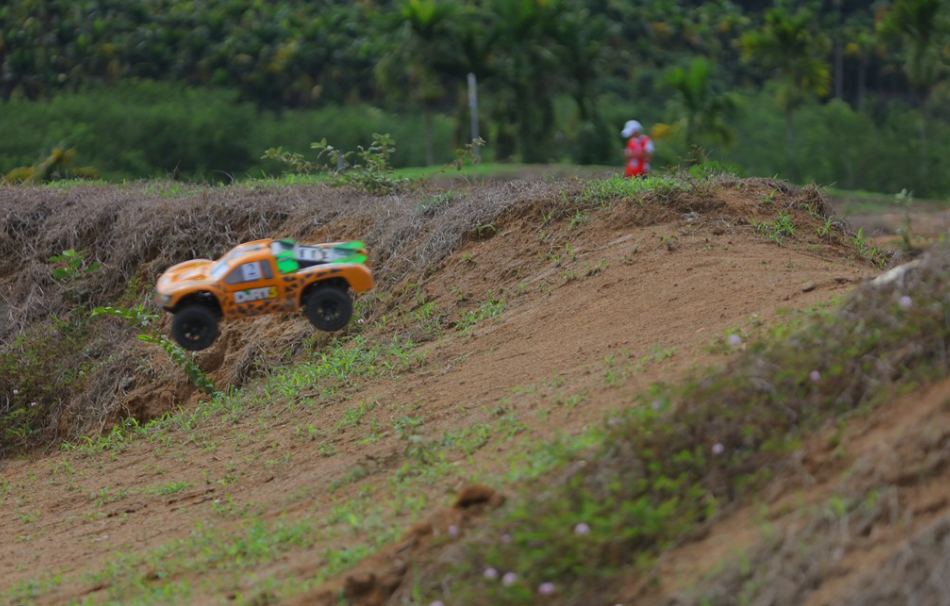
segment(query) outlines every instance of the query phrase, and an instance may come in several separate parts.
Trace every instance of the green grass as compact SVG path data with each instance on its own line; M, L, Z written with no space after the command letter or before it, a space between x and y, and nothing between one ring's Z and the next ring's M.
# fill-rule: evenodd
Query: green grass
M787 212L781 212L770 222L759 222L754 217L750 217L750 221L757 233L778 244L782 244L786 238L794 237L796 229L791 217Z
M876 213L902 211L908 208L923 208L944 209L950 207L950 199L915 199L908 205L906 197L902 197L898 194L889 194L859 190L844 190L831 187L825 188L832 204L840 208L839 212L844 215L864 213Z
M114 426L110 432L62 444L63 450L89 454L120 451L137 439L143 438L168 443L172 431L183 432L182 440L186 443L197 440L194 431L214 418L234 423L253 413L266 414L272 402L279 402L281 407L292 408L302 402L311 402L314 397L325 399L340 390L357 388L359 379L401 374L424 360L412 342L396 334L388 341L370 341L361 335L333 339L325 349L300 363L288 365L275 370L265 378L261 385L252 390L232 390L201 401L194 409L171 411L142 425L131 416Z
M457 325L458 330L465 332L469 332L477 325L486 320L498 318L503 313L507 306L507 301L504 299L497 299L490 295L489 297L478 306L480 307L470 310L464 311L459 318Z
M655 175L643 178L633 179L626 178L621 175L617 175L604 179L589 180L585 185L582 195L582 200L588 203L599 205L608 205L619 200L636 199L642 201L641 195L645 192L656 192L662 194L666 194L679 190L686 190L690 188L690 184L686 181L677 177L669 175Z
M184 538L169 539L154 549L137 553L119 552L94 571L69 576L51 575L25 581L0 598L21 600L29 604L68 580L87 585L105 585L105 590L71 602L70 606L129 603L146 606L178 604L205 595L221 595L235 591L241 580L267 562L275 562L290 551L320 549L321 562L312 575L267 577L251 592L236 592L233 604L252 605L266 592L272 599L284 599L315 587L403 535L404 524L411 524L436 504L429 495L440 481L454 484L461 471L458 465L492 442L504 441L517 446L510 452L506 468L481 477L475 469L462 475L470 480L482 479L498 486L539 477L602 440L602 429L595 425L574 436L562 433L545 440L526 438L527 426L509 412L486 422L481 421L427 436L423 419L406 415L396 416L393 425L405 446L404 461L383 480L370 483L355 496L338 502L327 512L308 514L298 519L263 520L250 506L225 495L212 505L213 518L197 523L194 530ZM361 464L353 467L320 491L358 485L378 471ZM173 494L188 487L186 483L171 482L146 488L147 494ZM360 414L344 411L341 419L364 418L366 406ZM542 388L558 390L564 382L554 381ZM221 518L238 522L237 527L218 522ZM199 585L192 580L197 573L202 579ZM508 406L508 399L503 399L498 408ZM534 389L518 392L537 395ZM306 488L297 498L307 498Z
M165 483L146 487L145 490L146 493L154 496L166 496L175 494L186 491L194 486L190 482L184 481L173 481Z

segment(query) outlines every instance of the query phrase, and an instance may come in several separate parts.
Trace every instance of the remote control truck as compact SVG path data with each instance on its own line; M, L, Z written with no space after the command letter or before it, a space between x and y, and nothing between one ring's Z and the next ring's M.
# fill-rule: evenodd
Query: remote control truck
M157 297L159 304L174 316L171 329L173 338L185 349L196 351L210 347L217 337L219 321L301 310L317 329L325 331L341 330L350 321L353 309L352 293L360 293L373 287L374 281L368 264L365 243L356 241L321 244L299 244L289 239L263 239L239 245L217 260L198 259L178 264L168 269L157 281Z

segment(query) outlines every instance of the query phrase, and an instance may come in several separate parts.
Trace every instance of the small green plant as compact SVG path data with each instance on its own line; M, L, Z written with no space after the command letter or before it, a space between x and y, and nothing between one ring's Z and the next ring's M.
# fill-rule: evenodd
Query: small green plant
M495 235L499 230L492 224L480 224L476 226L476 231L479 238L484 238L489 237L488 234Z
M641 358L641 362L652 362L659 363L675 356L676 348L664 348L658 344L657 344L650 348L650 353Z
M47 260L55 265L51 271L51 276L66 287L65 298L73 303L80 303L88 294L88 290L79 286L79 281L97 270L100 266L97 261L90 261L86 259L87 252L70 249L64 251L59 255L52 256Z
M568 230L572 230L580 225L589 222L589 216L579 209L571 218L568 226Z
M407 440L411 435L415 435L415 430L424 424L424 419L410 416L408 415L403 415L396 418L393 424L394 431L399 439L403 440Z
M833 226L833 219L829 217L824 220L824 223L816 228L816 232L819 237L825 237L830 233Z
M360 403L354 407L349 407L345 409L343 416L336 426L337 429L359 426L367 413L373 411L377 405L376 401Z
M886 261L886 254L869 242L864 234L864 229L862 226L852 238L852 243L855 249L860 256L865 259L880 267L884 265Z
M576 258L576 250L572 244L568 242L569 243L565 243L565 248L568 260L572 263Z
M180 481L176 482L170 482L154 486L150 486L145 489L146 493L156 496L166 496L182 492L192 487L192 483L185 481Z
M607 268L608 262L606 258L601 258L594 266L590 266L585 263L585 277L592 277L600 274Z
M52 277L57 280L63 282L71 282L79 279L93 272L99 268L99 263L95 261L88 262L85 258L86 252L69 249L64 251L59 255L52 256L48 260L56 265L51 272Z
M911 225L910 209L912 208L914 198L912 193L905 188L895 196L895 203L904 209L904 215L901 225L896 231L901 238L901 248L904 252L909 253L914 252L916 248L913 244L913 233Z
M636 179L625 178L621 174L606 179L589 181L585 186L582 196L582 200L601 206L609 206L620 200L635 200L642 204L644 192L653 192L663 195L679 190L688 190L691 186L689 182L669 175L653 175L648 177Z
M97 492L89 494L90 499L94 501L96 505L101 507L103 505L119 501L127 497L130 493L128 489L120 487L115 490L115 492L110 491L108 487L103 487Z
M675 235L662 235L660 238L661 244L665 246L669 252L673 252L677 247L677 239Z
M759 222L754 217L750 217L750 221L757 233L764 236L777 244L781 244L785 238L794 236L795 230L796 229L791 217L787 212L781 212L772 222Z
M389 134L374 133L372 143L366 148L359 145L356 152L345 152L330 145L325 138L311 144L311 149L318 150L317 162L308 161L301 153L285 151L282 147L266 149L262 158L278 161L288 166L297 174L327 173L331 184L338 186L349 185L362 192L373 194L384 194L394 192L404 187L408 180L404 178L394 176L394 169L391 164L391 157L395 150L395 142Z
M464 332L469 330L479 323L487 319L492 319L498 317L504 311L507 304L505 299L495 299L493 296L489 295L488 299L481 304L477 309L465 311L462 315L457 324L458 329Z
M448 204L457 198L457 193L450 190L427 196L424 201L420 203L418 207L421 212L426 212L431 210Z

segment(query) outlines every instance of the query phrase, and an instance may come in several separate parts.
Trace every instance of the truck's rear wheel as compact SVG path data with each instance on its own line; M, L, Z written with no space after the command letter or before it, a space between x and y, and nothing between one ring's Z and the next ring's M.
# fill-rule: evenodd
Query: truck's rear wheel
M305 313L308 319L317 329L330 332L339 330L346 326L351 318L353 305L352 300L348 293L337 287L325 286L314 289L307 297Z
M218 322L215 313L204 305L191 305L178 310L174 315L171 328L173 337L177 343L187 350L194 351L202 350L211 346L218 336Z

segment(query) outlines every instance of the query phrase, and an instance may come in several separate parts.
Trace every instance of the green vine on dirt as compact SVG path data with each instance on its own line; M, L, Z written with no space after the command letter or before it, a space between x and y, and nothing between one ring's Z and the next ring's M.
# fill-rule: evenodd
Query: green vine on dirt
M188 356L182 348L163 335L152 329L151 331L139 333L136 337L144 342L158 344L186 374L195 386L207 395L213 396L220 392L210 378L198 365L193 357ZM140 303L134 308L105 306L96 307L92 312L93 317L100 315L109 315L123 318L129 321L135 328L144 329L154 326L157 322L159 315L149 311Z

